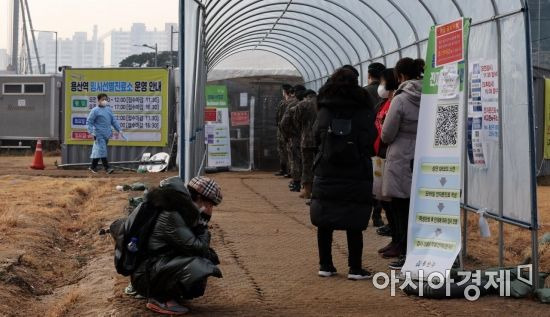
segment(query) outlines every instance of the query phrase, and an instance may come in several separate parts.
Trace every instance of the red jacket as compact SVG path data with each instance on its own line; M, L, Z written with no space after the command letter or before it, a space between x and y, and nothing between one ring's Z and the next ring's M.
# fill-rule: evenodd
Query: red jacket
M391 103L391 99L386 99L380 108L377 114L375 120L375 126L378 133L377 137L374 144L374 149L377 156L385 157L385 150L387 147L381 140L382 127L386 116L390 108Z

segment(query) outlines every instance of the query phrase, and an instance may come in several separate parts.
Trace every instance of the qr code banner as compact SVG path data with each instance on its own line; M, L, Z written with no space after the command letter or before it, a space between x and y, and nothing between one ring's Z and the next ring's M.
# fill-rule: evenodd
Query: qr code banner
M458 146L458 135L459 113L459 104L450 104L448 105L437 105L436 120L435 130L434 137L434 148L443 148L454 147Z

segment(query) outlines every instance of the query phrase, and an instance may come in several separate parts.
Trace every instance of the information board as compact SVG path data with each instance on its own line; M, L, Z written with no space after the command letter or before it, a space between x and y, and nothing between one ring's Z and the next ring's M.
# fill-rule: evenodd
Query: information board
M94 139L87 131L87 117L91 109L97 106L97 94L104 93L108 95L108 103L128 140L124 141L118 133L114 133L109 145L122 146L166 146L168 138L168 105L169 73L167 69L65 69L65 144L84 145L92 145Z
M227 87L222 85L206 85L206 99L207 101L205 113L205 138L207 145L208 160L207 163L208 167L227 167L231 166L231 156L228 107L229 109Z
M402 273L410 273L413 278L426 277L435 272L445 274L452 266L461 248L460 204L461 193L462 150L465 137L463 131L465 109L463 92L465 85L464 79L465 67L464 58L457 58L465 53L452 53L456 58L448 59L444 66L436 66L435 58L439 53L436 38L439 34L440 26L435 26L430 33L426 61L430 61L426 67L419 115L409 213L406 262L402 269ZM466 49L470 20L461 19L459 28L454 21L452 30L459 30L459 36L463 38L462 49Z

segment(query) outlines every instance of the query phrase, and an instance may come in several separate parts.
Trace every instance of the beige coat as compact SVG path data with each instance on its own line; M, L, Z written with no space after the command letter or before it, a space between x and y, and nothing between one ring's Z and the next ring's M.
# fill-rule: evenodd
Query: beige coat
M381 138L383 142L389 145L387 152L382 188L382 194L387 197L404 198L409 198L411 195L412 171L414 157L417 128L421 95L422 83L420 80L410 80L401 84L392 100L389 111L383 124Z

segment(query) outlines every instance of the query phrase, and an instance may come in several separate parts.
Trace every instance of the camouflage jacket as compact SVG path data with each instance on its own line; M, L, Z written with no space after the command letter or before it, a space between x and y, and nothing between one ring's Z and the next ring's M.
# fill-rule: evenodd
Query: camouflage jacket
M284 138L289 139L294 137L298 137L299 132L294 120L294 116L295 108L300 101L294 97L290 97L286 105L287 106L286 110L283 115L279 125L279 128Z
M282 120L284 114L287 108L288 102L288 101L283 98L279 103L277 106L276 111L276 126L279 127Z
M300 135L300 142L302 148L315 148L316 146L315 137L313 131L313 126L315 122L317 115L317 105L316 98L306 98L295 107L294 116L294 122L296 122Z

